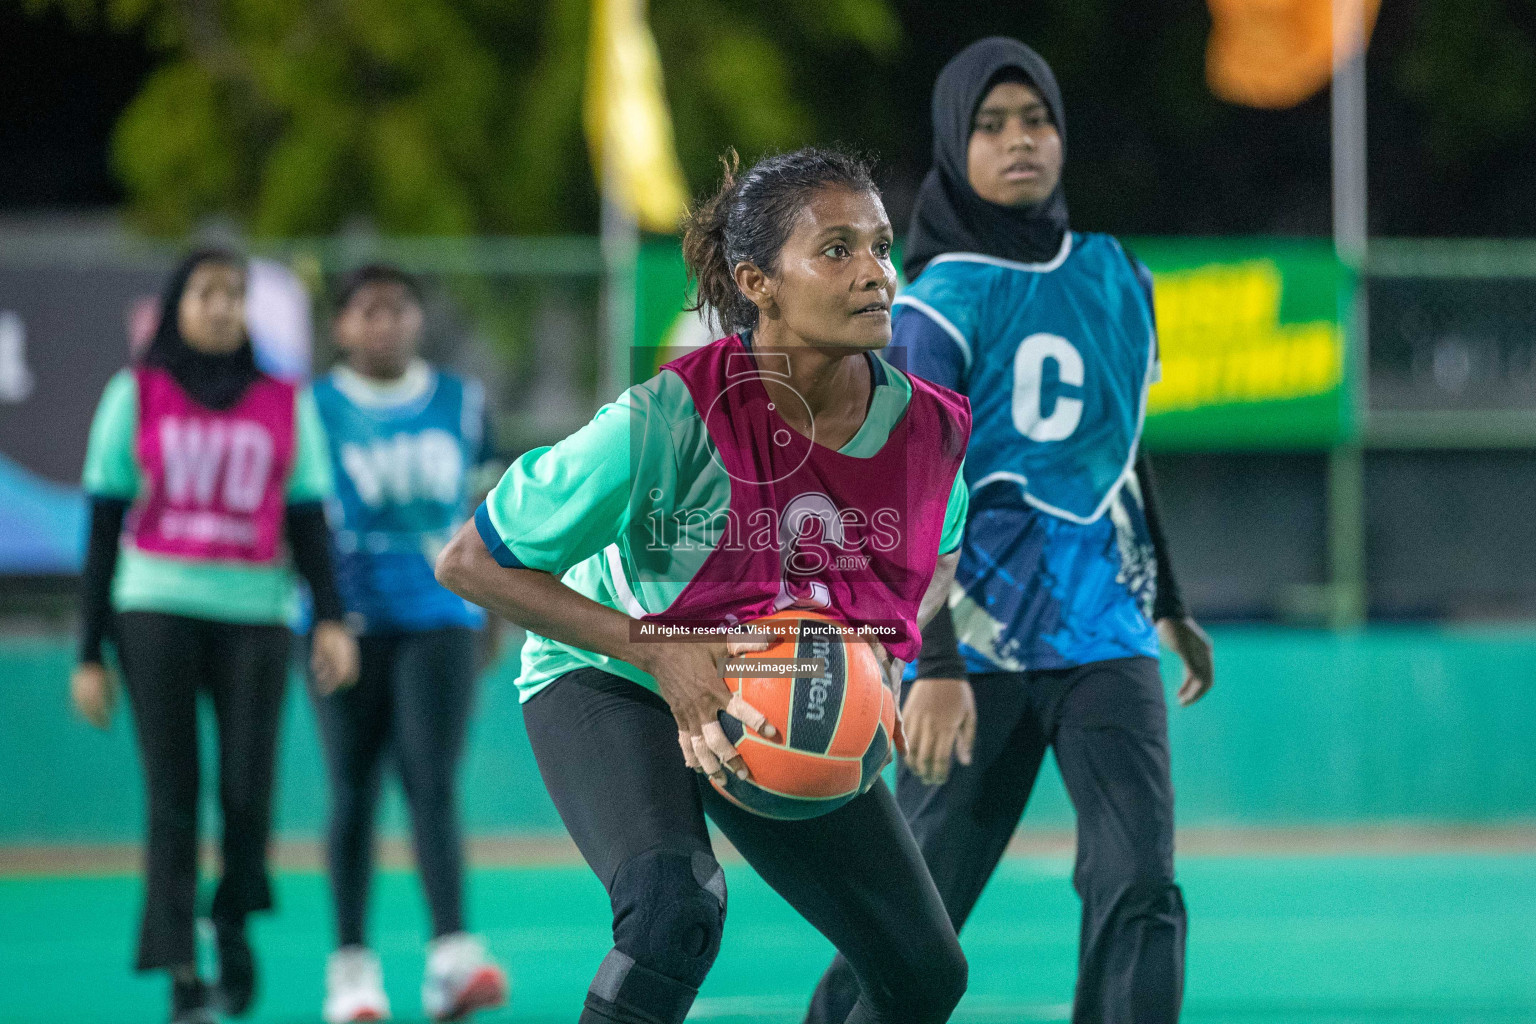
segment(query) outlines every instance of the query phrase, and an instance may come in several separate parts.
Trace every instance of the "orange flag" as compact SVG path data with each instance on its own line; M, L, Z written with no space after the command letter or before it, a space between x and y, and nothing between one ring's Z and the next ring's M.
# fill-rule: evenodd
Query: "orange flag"
M1364 50L1377 17L1380 0L1207 0L1214 24L1208 42L1206 63L1207 81L1214 94L1227 102L1261 108L1277 109L1292 107L1313 96L1330 81L1335 60L1345 62ZM1334 4L1356 3L1355 29L1341 39L1335 56L1334 35Z

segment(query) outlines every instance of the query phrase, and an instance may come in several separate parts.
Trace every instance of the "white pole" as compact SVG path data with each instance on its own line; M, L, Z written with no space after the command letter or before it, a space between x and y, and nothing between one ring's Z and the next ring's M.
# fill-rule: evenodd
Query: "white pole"
M611 163L605 160L604 179L601 201L601 249L605 271L603 295L603 349L601 363L599 402L613 402L631 383L631 363L637 301L637 266L640 235L638 225L618 201ZM606 154L614 152L611 144L605 147Z
M1332 0L1334 54L1331 105L1333 229L1336 254L1341 262L1360 274L1365 270L1368 244L1366 117L1366 73L1362 0ZM1367 605L1365 550L1364 455L1358 441L1331 450L1328 492L1331 587L1333 597L1330 621L1335 628L1351 628L1364 622ZM1356 397L1367 406L1366 394L1367 308L1365 284L1358 277L1351 318L1356 344L1353 353Z
M1333 0L1333 36L1335 49L1331 99L1333 221L1336 251L1341 261L1356 269L1363 268L1367 248L1366 77L1362 0ZM1346 45L1356 51L1341 61L1340 49Z

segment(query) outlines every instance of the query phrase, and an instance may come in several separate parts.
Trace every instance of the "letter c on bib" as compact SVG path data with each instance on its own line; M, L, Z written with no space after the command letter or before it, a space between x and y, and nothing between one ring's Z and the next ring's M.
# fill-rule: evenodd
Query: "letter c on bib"
M1035 441L1043 442L1064 440L1078 427L1083 411L1083 400L1059 395L1050 416L1042 415L1042 381L1044 364L1047 359L1057 360L1061 384L1080 388L1084 382L1085 365L1081 355L1064 337L1046 333L1039 333L1027 337L1020 344L1015 354L1012 418L1017 431Z

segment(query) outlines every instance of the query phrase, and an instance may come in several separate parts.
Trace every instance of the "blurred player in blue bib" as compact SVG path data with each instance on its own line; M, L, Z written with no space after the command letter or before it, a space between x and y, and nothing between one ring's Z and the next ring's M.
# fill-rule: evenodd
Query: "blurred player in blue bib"
M1183 610L1153 506L1150 470L1138 452L1147 394L1159 371L1150 273L1110 236L1071 232L1060 179L1065 147L1064 111L1053 73L1034 51L1011 39L990 37L963 50L940 74L933 96L935 165L921 186L906 243L905 270L912 283L895 301L892 348L904 350L910 371L969 396L974 427L965 467L971 507L950 605L930 622L903 709L909 754L898 775L898 798L955 926L962 927L1020 820L1047 747L1052 747L1079 820L1075 886L1083 902L1074 1022L1160 1024L1177 1020L1182 1000L1185 908L1173 874L1174 825L1165 700L1158 668L1159 635L1184 661L1188 672L1178 697L1186 705L1202 696L1212 682L1210 642ZM817 989L807 1021L839 1022L851 1003L852 973L838 957Z
M356 686L315 700L332 784L328 858L337 917L338 947L328 963L324 1018L331 1024L388 1018L379 960L366 943L365 922L372 866L374 817L386 760L397 766L411 815L415 850L433 926L422 993L424 1011L435 1020L457 1019L475 1010L502 1004L507 999L507 978L463 923L463 847L458 818L456 776L472 706L476 671L475 634L484 624L484 612L436 584L432 563L472 502L475 479L494 457L482 385L425 363L417 354L423 323L421 296L415 279L392 267L371 264L350 274L339 289L333 332L345 361L314 385L315 399L328 432L337 485L331 516L336 546L338 584L353 628L360 634L361 668Z

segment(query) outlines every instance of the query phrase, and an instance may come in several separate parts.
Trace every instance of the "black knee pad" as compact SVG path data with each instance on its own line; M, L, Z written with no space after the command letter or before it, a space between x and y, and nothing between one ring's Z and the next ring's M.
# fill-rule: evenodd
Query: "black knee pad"
M638 856L621 866L609 890L614 913L614 948L605 960L589 991L588 1006L617 1021L682 1022L718 952L726 909L725 874L709 851L659 849Z

